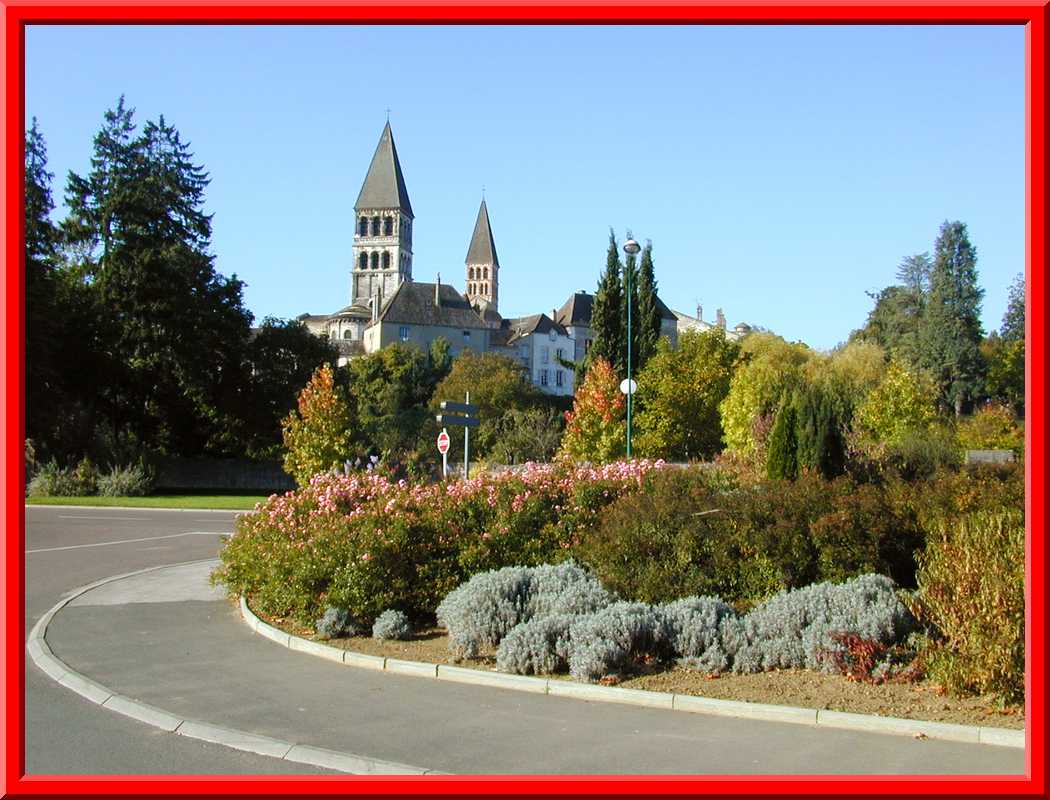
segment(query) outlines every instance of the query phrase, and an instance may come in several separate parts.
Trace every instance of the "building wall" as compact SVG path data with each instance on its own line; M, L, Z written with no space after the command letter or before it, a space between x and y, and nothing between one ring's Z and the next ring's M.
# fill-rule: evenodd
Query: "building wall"
M444 326L417 325L382 322L371 326L365 330L365 350L370 353L384 346L397 342L402 342L414 345L425 351L429 350L431 343L438 338L444 338L449 342L451 355L457 356L467 348L479 353L489 350L488 330L475 328L471 329L455 328ZM464 336L464 331L469 331L469 337Z

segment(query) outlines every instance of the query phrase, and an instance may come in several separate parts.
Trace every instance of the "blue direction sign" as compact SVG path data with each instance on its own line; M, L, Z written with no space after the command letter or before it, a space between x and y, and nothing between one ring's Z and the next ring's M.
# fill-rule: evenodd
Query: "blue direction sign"
M477 427L479 424L479 419L475 418L443 414L438 414L436 417L437 422L443 425L448 425L468 427Z

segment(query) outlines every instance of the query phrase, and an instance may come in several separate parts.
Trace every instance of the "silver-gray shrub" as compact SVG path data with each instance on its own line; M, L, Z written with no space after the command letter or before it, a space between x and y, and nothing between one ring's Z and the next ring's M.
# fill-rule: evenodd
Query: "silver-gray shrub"
M356 635L357 629L352 620L348 609L334 606L329 606L322 617L315 622L315 629L319 638L326 639Z
M723 619L736 616L734 609L719 598L708 596L693 596L662 605L658 608L664 618L675 654L682 658L700 658L712 647L720 644L719 628Z
M637 657L646 654L664 657L671 654L671 636L664 617L658 608L642 603L618 602L600 609L594 613L577 616L569 628L570 649L568 661L570 675L581 681L592 681L605 675L617 672Z
M755 672L778 668L801 668L830 670L832 666L827 654L842 650L842 645L833 638L832 634L851 634L887 645L900 641L914 627L914 619L896 596L892 579L877 575L864 575L841 584L822 583L783 592L756 607L743 618L724 618L718 628L722 646L735 672Z
M576 616L569 613L536 618L512 628L499 644L496 655L497 668L501 671L518 674L549 674L567 669L571 649L570 628Z
M570 560L561 564L536 567L510 567L478 574L448 594L437 608L437 621L448 630L450 651L458 658L475 657L483 646L495 647L517 625L537 617L561 614L578 614L590 612L609 604L613 596L603 588L595 577Z
M412 631L408 618L403 612L393 609L388 609L381 613L374 623L372 629L372 638L380 640L404 640L410 638Z

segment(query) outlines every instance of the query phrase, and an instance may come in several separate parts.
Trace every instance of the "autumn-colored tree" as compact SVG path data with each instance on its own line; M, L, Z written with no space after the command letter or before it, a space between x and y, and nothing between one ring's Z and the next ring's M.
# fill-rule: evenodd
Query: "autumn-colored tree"
M962 449L1010 449L1020 456L1024 451L1024 429L1009 408L995 403L987 403L977 410L972 416L963 418L957 425L957 438Z
M573 410L566 413L566 429L560 452L569 458L577 461L608 462L623 456L626 452L625 397L619 390L618 379L609 362L604 359L596 359L588 370L586 380L576 393Z
M907 432L930 427L936 418L937 387L929 376L920 371L911 371L895 359L890 364L882 381L867 397L855 413L854 420L862 435L867 439L882 443L895 443Z
M719 406L727 449L749 458L762 443L755 440L756 421L776 413L780 399L790 396L803 379L803 367L816 356L812 351L800 343L788 343L780 337L766 333L754 333L742 342L740 361L733 375L728 394Z
M341 389L336 386L331 365L326 363L315 370L310 380L299 394L297 410L293 410L281 423L285 449L284 468L301 487L307 485L313 476L341 464L351 453L351 410Z
M638 451L648 456L679 460L710 458L723 449L723 431L718 407L729 392L730 381L739 350L737 343L726 339L724 331L717 329L703 333L686 331L680 338L676 349L672 349L666 340L660 340L655 353L638 375L637 413Z

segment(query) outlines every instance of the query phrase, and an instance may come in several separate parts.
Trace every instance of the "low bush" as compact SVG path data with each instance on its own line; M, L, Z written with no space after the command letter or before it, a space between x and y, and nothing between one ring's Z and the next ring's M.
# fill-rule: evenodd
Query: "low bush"
M63 468L53 459L40 467L29 483L27 490L27 497L73 497L94 495L97 489L98 471L90 459L85 457L73 468Z
M753 672L784 668L802 668L870 675L876 670L886 673L888 665L876 663L914 629L914 618L895 595L893 582L884 576L865 575L841 584L824 583L780 593L742 617L717 597L692 597L661 606L619 601L585 614L558 614L526 620L506 631L497 645L497 668L523 674L567 670L576 680L591 681L626 670L641 658L664 660L674 657L683 665L713 673L726 671ZM857 661L858 654L868 660Z
M1023 702L1024 696L1025 645L1024 550L1024 513L1014 510L995 513L977 512L949 522L944 520L930 536L920 560L917 597L920 617L935 629L925 656L929 676L954 692L996 693L1005 703Z
M590 612L607 605L612 598L594 577L570 561L557 565L545 565L538 567L509 567L476 575L450 593L437 608L437 622L448 630L450 650L458 657L475 657L482 647L494 647L517 625L539 617Z
M372 628L372 637L381 640L404 640L410 638L412 631L411 626L407 617L403 612L393 609L388 609L378 616Z
M979 408L973 415L960 421L957 427L957 434L959 445L963 450L972 449L1009 449L1019 456L1024 455L1024 433L1023 422L1019 422L1011 410L1004 405L989 403Z
M150 470L141 464L133 464L123 467L115 466L107 473L99 474L97 481L97 492L99 496L118 497L147 496L153 488L153 476Z
M344 636L351 636L356 634L357 630L347 609L334 606L329 606L321 618L315 622L315 631L320 639L329 639Z
M587 531L575 551L580 560L593 569L605 585L628 600L660 604L689 595L716 595L735 603L754 604L784 589L803 587L819 581L841 581L866 573L887 574L902 586L914 586L914 551L923 545L922 530L914 509L896 503L881 486L859 485L846 477L829 481L809 472L792 481L760 480L742 485L724 484L719 471L671 470L650 474L642 491L624 496L602 511L598 524Z

